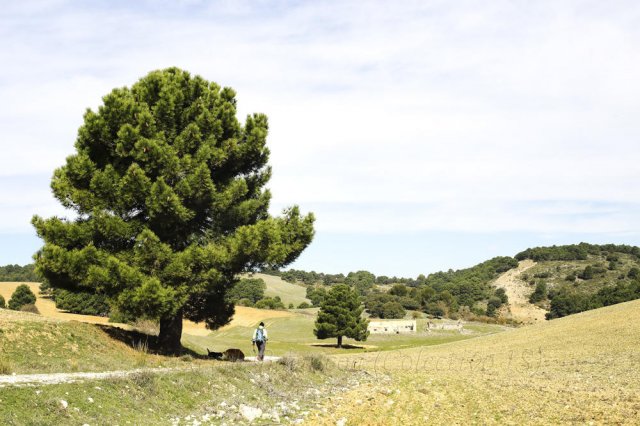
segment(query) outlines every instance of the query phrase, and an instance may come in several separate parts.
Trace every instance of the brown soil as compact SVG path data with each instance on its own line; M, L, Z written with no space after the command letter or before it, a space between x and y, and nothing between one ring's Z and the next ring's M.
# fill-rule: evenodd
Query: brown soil
M529 298L533 290L528 284L520 278L522 273L536 265L534 261L528 259L520 262L517 268L509 270L500 276L494 283L496 287L505 289L509 302L508 312L506 314L515 320L527 324L532 324L546 321L545 320L546 311L530 303Z

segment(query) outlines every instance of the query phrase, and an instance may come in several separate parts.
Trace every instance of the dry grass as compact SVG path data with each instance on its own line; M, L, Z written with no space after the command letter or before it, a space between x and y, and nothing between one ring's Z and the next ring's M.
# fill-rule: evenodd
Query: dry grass
M26 283L37 297L35 305L38 310L43 317L64 320L73 320L86 323L110 325L119 327L128 330L133 328L125 324L110 323L107 317L74 314L58 310L52 300L40 296L39 287L39 283ZM235 315L231 323L226 328L238 326L252 327L260 321L275 318L291 317L295 314L285 311L260 310L253 308L237 306ZM204 323L195 323L186 319L183 324L183 333L198 336L205 336L209 334L211 330L207 330ZM22 283L16 282L0 282L0 294L8 301L15 290Z
M422 424L426 423L461 424L587 424L592 423L637 424L640 410L640 301L633 301L503 333L435 347L339 358L341 362L383 378L392 377L391 384L364 386L348 394L343 401L328 408L329 414L317 415L312 423L332 424L345 417L349 424Z

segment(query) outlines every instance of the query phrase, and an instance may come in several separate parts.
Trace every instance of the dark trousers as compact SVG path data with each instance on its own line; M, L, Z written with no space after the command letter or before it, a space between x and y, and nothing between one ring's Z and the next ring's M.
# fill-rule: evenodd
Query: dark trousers
M266 347L266 342L264 341L256 341L256 345L258 349L257 361L258 360L263 362L265 349Z

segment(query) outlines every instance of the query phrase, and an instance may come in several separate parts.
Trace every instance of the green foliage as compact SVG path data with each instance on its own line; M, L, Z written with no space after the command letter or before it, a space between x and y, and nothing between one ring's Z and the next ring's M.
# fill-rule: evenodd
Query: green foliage
M406 296L409 292L409 291L406 285L402 284L395 284L389 291L390 294L401 297Z
M495 296L499 298L500 299L502 304L507 304L508 302L508 297L504 288L497 288L495 291Z
M604 268L591 266L592 265L587 265L584 269L578 276L580 279L587 280L593 279L596 275L601 274L605 272Z
M534 291L531 295L529 299L530 303L537 303L547 299L548 295L548 290L546 282L543 281L539 281L536 285L536 287Z
M225 295L235 283L239 274L260 269L277 269L293 262L313 238L313 215L302 216L295 206L284 211L282 217L269 217L270 192L264 188L271 175L266 144L268 129L267 117L262 114L249 115L243 125L237 120L235 92L176 68L151 72L132 86L115 89L103 98L103 104L97 111L87 110L75 144L76 150L54 174L51 185L54 195L63 206L77 213L74 220L34 217L32 223L45 244L36 256L37 269L52 288L105 295L119 312L128 317L146 317L160 320L160 344L165 351L180 351L180 329L183 317L216 328L229 322L235 308Z
M331 285L337 283L344 283L345 278L343 274L333 274L317 273L314 271L308 272L301 270L289 269L291 270L279 273L280 277L285 281L292 283L300 282L309 285L323 283L326 285Z
M35 265L29 264L22 266L16 264L10 265L0 266L0 281L5 282L35 282L40 281L35 271Z
M589 255L600 255L612 253L617 253L628 254L640 259L640 248L635 246L607 244L605 245L594 245L586 243L580 243L576 245L571 245L531 248L519 253L514 257L518 260L531 259L537 262L545 261L560 260L570 261L575 260L586 260ZM611 259L616 259L614 255Z
M235 303L242 299L248 299L253 304L254 304L264 297L266 286L266 284L262 278L257 278L245 279L240 280L237 284L228 291L228 298Z
M23 284L18 286L12 295L8 303L9 309L16 310L20 310L23 305L35 304L36 300L36 296L34 294L26 284Z
M331 288L327 294L319 312L315 325L314 334L319 339L338 338L338 347L342 347L342 340L343 336L355 339L357 341L365 341L369 334L367 329L368 321L361 316L363 309L361 305L360 299L357 291L344 284L339 284Z
M302 302L296 307L299 309L307 309L311 307L311 305L310 304L306 302Z
M326 296L326 292L325 288L321 287L307 287L306 293L306 297L311 301L313 306L320 306L324 300Z
M487 315L492 317L496 315L496 312L498 308L502 305L502 302L500 298L494 296L489 299L487 305Z
M52 293L52 298L56 304L56 308L73 313L79 314L99 316L108 316L110 312L110 306L105 295L92 293L84 291L78 292L73 292L63 289L55 289Z
M456 271L440 272L428 275L424 284L432 288L439 293L446 290L456 299L455 304L462 306L472 306L479 301L486 300L493 295L494 290L490 283L502 273L517 266L518 262L514 259L509 257L497 257L473 267Z
M365 295L368 293L375 283L375 275L367 271L359 271L355 272L350 272L345 279L345 283L350 286L356 289L360 295Z
M382 305L382 313L381 318L388 319L399 319L405 317L406 313L403 307L400 303L394 301L390 301Z
M547 319L559 318L564 316L602 307L637 299L640 299L640 281L636 280L631 282L620 281L613 286L604 287L595 294L584 294L570 291L569 289L564 288L554 295L550 291L551 305L550 312L546 314Z
M263 298L256 302L255 307L259 309L265 309L280 310L285 309L285 306L281 300L279 296L273 297L275 298L267 297Z
M627 277L631 279L635 279L640 278L640 269L637 267L631 267L627 274Z
M0 308L6 308L6 303L4 298L1 294L0 296Z
M384 305L390 302L397 302L398 297L388 293L371 293L365 298L364 303L366 309L370 316L376 318L385 318L383 309Z

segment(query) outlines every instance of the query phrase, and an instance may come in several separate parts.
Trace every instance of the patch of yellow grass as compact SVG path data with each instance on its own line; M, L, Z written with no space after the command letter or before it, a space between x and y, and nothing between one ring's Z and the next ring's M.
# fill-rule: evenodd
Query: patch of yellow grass
M312 424L334 424L342 418L348 419L347 424L584 424L637 424L640 413L640 300L583 313L537 325L498 334L434 347L341 357L337 360L352 368L362 368L380 377L380 383L363 386L347 394L343 400L330 404L328 414L316 414Z
M37 296L36 305L42 317L63 320L73 320L81 322L97 324L107 324L121 328L130 329L131 327L125 324L114 323L110 323L107 317L74 314L58 310L52 300L40 296L39 283L24 283L28 285L31 291ZM293 316L293 314L286 311L263 310L247 307L237 306L235 315L231 323L225 327L242 326L253 326L261 321L273 318L280 318ZM203 323L195 323L186 319L183 324L183 333L199 336L207 336L210 332ZM5 299L7 303L17 287L23 283L17 282L0 282L0 293Z

